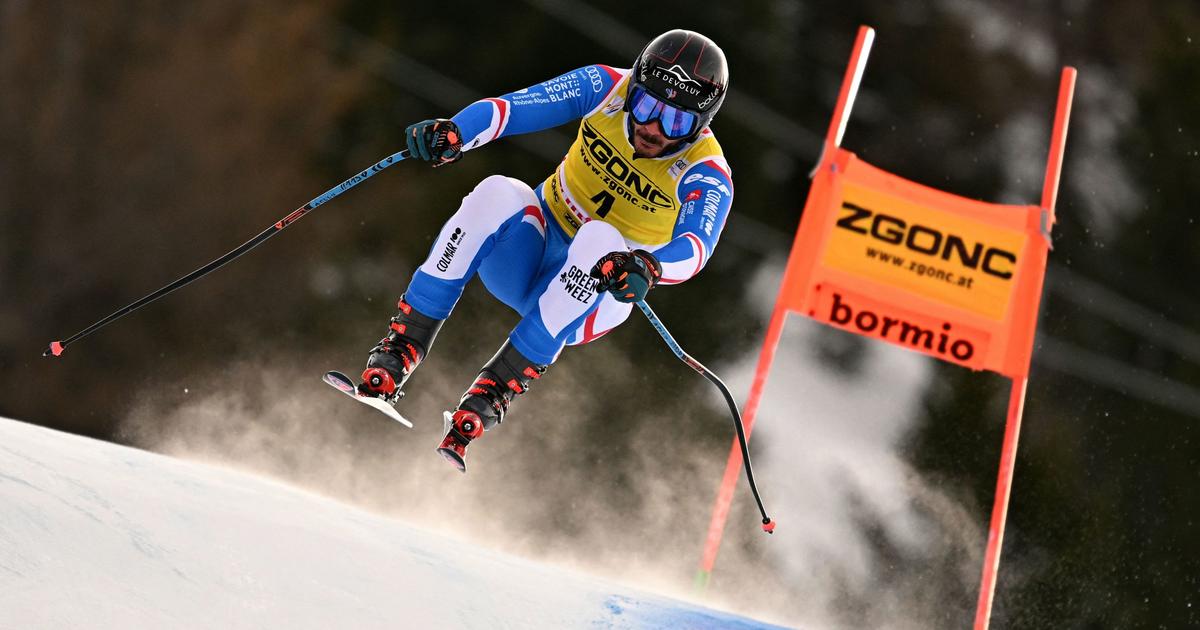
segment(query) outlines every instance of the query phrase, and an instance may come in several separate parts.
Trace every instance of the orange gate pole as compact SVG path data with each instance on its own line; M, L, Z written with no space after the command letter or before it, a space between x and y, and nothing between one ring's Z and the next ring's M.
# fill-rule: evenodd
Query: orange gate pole
M1025 376L1013 379L996 489L974 626L975 630L987 630L989 626L1009 501L1028 379L1029 350L1024 367ZM1048 246L1050 236L1049 232L1054 220L1054 213L1076 76L1076 69L1067 66L1062 72L1056 112L1041 201L1044 217L1043 230ZM1024 280L1017 299L1030 305L1024 309L1027 320L1019 323L1028 333L1016 337L1025 340L1031 348L1043 283L1047 247L1030 247L1032 256L1040 257L1038 268L1044 271Z
M743 411L744 430L748 440L753 428L767 376L771 368L787 314L789 288L801 285L806 279L793 277L793 259L797 256L799 237L794 243L760 355L750 393ZM697 590L706 587L714 565L737 481L742 467L742 458L739 444L735 437L714 505L701 561L695 580ZM825 141L819 167L840 143L861 79L874 36L874 30L866 26L860 26L839 94L838 100Z

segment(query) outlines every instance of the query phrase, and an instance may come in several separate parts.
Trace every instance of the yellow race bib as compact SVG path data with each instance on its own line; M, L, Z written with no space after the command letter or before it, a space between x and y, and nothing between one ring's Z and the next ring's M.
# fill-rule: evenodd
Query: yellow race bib
M544 184L544 198L555 219L569 236L573 236L583 223L593 220L605 221L617 228L626 239L644 245L659 245L669 241L678 218L679 204L676 194L679 179L691 165L713 157L721 158L722 151L715 138L707 131L684 150L659 158L634 158L632 145L627 136L627 115L623 109L628 76L619 83L605 103L581 121L577 135L564 160Z

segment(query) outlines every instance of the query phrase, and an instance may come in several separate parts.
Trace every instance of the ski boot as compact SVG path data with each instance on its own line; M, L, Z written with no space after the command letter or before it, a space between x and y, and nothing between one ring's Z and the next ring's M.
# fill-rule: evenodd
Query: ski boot
M424 359L444 321L427 317L414 309L401 297L397 305L399 312L391 318L388 334L371 350L366 368L362 374L362 382L358 387L360 393L377 397L394 404L404 395L401 389L418 364Z
M461 472L465 472L465 451L470 442L501 422L514 397L527 391L532 380L540 378L548 366L535 364L525 357L507 340L496 355L483 367L471 388L466 392L454 412L444 412L445 436L437 450L442 455Z

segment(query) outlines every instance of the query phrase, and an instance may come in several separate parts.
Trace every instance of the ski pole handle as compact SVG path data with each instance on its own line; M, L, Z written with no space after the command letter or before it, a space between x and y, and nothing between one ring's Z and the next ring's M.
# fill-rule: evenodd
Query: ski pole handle
M134 311L208 274L256 247L309 212L386 168L409 157L409 152L405 149L386 157L315 198L270 226L244 244L189 274L118 310L65 340L51 342L42 356L60 356L68 345L83 338Z

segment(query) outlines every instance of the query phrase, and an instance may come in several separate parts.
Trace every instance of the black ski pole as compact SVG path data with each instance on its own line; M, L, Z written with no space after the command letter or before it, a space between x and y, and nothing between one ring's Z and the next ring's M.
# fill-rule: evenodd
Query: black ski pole
M728 388L716 375L699 362L685 352L668 331L664 325L647 303L643 300L636 303L653 326L677 357L720 389L731 411L738 439L740 443L743 460L749 486L762 516L762 529L769 534L773 533L775 524L767 515L754 480L747 440L740 413L735 400Z
M118 310L65 340L51 342L42 356L59 356L69 344L73 343L136 310L168 294L219 268L259 245L309 212L386 168L409 157L408 150L402 150L385 158L322 194L278 221L242 245L189 274Z

